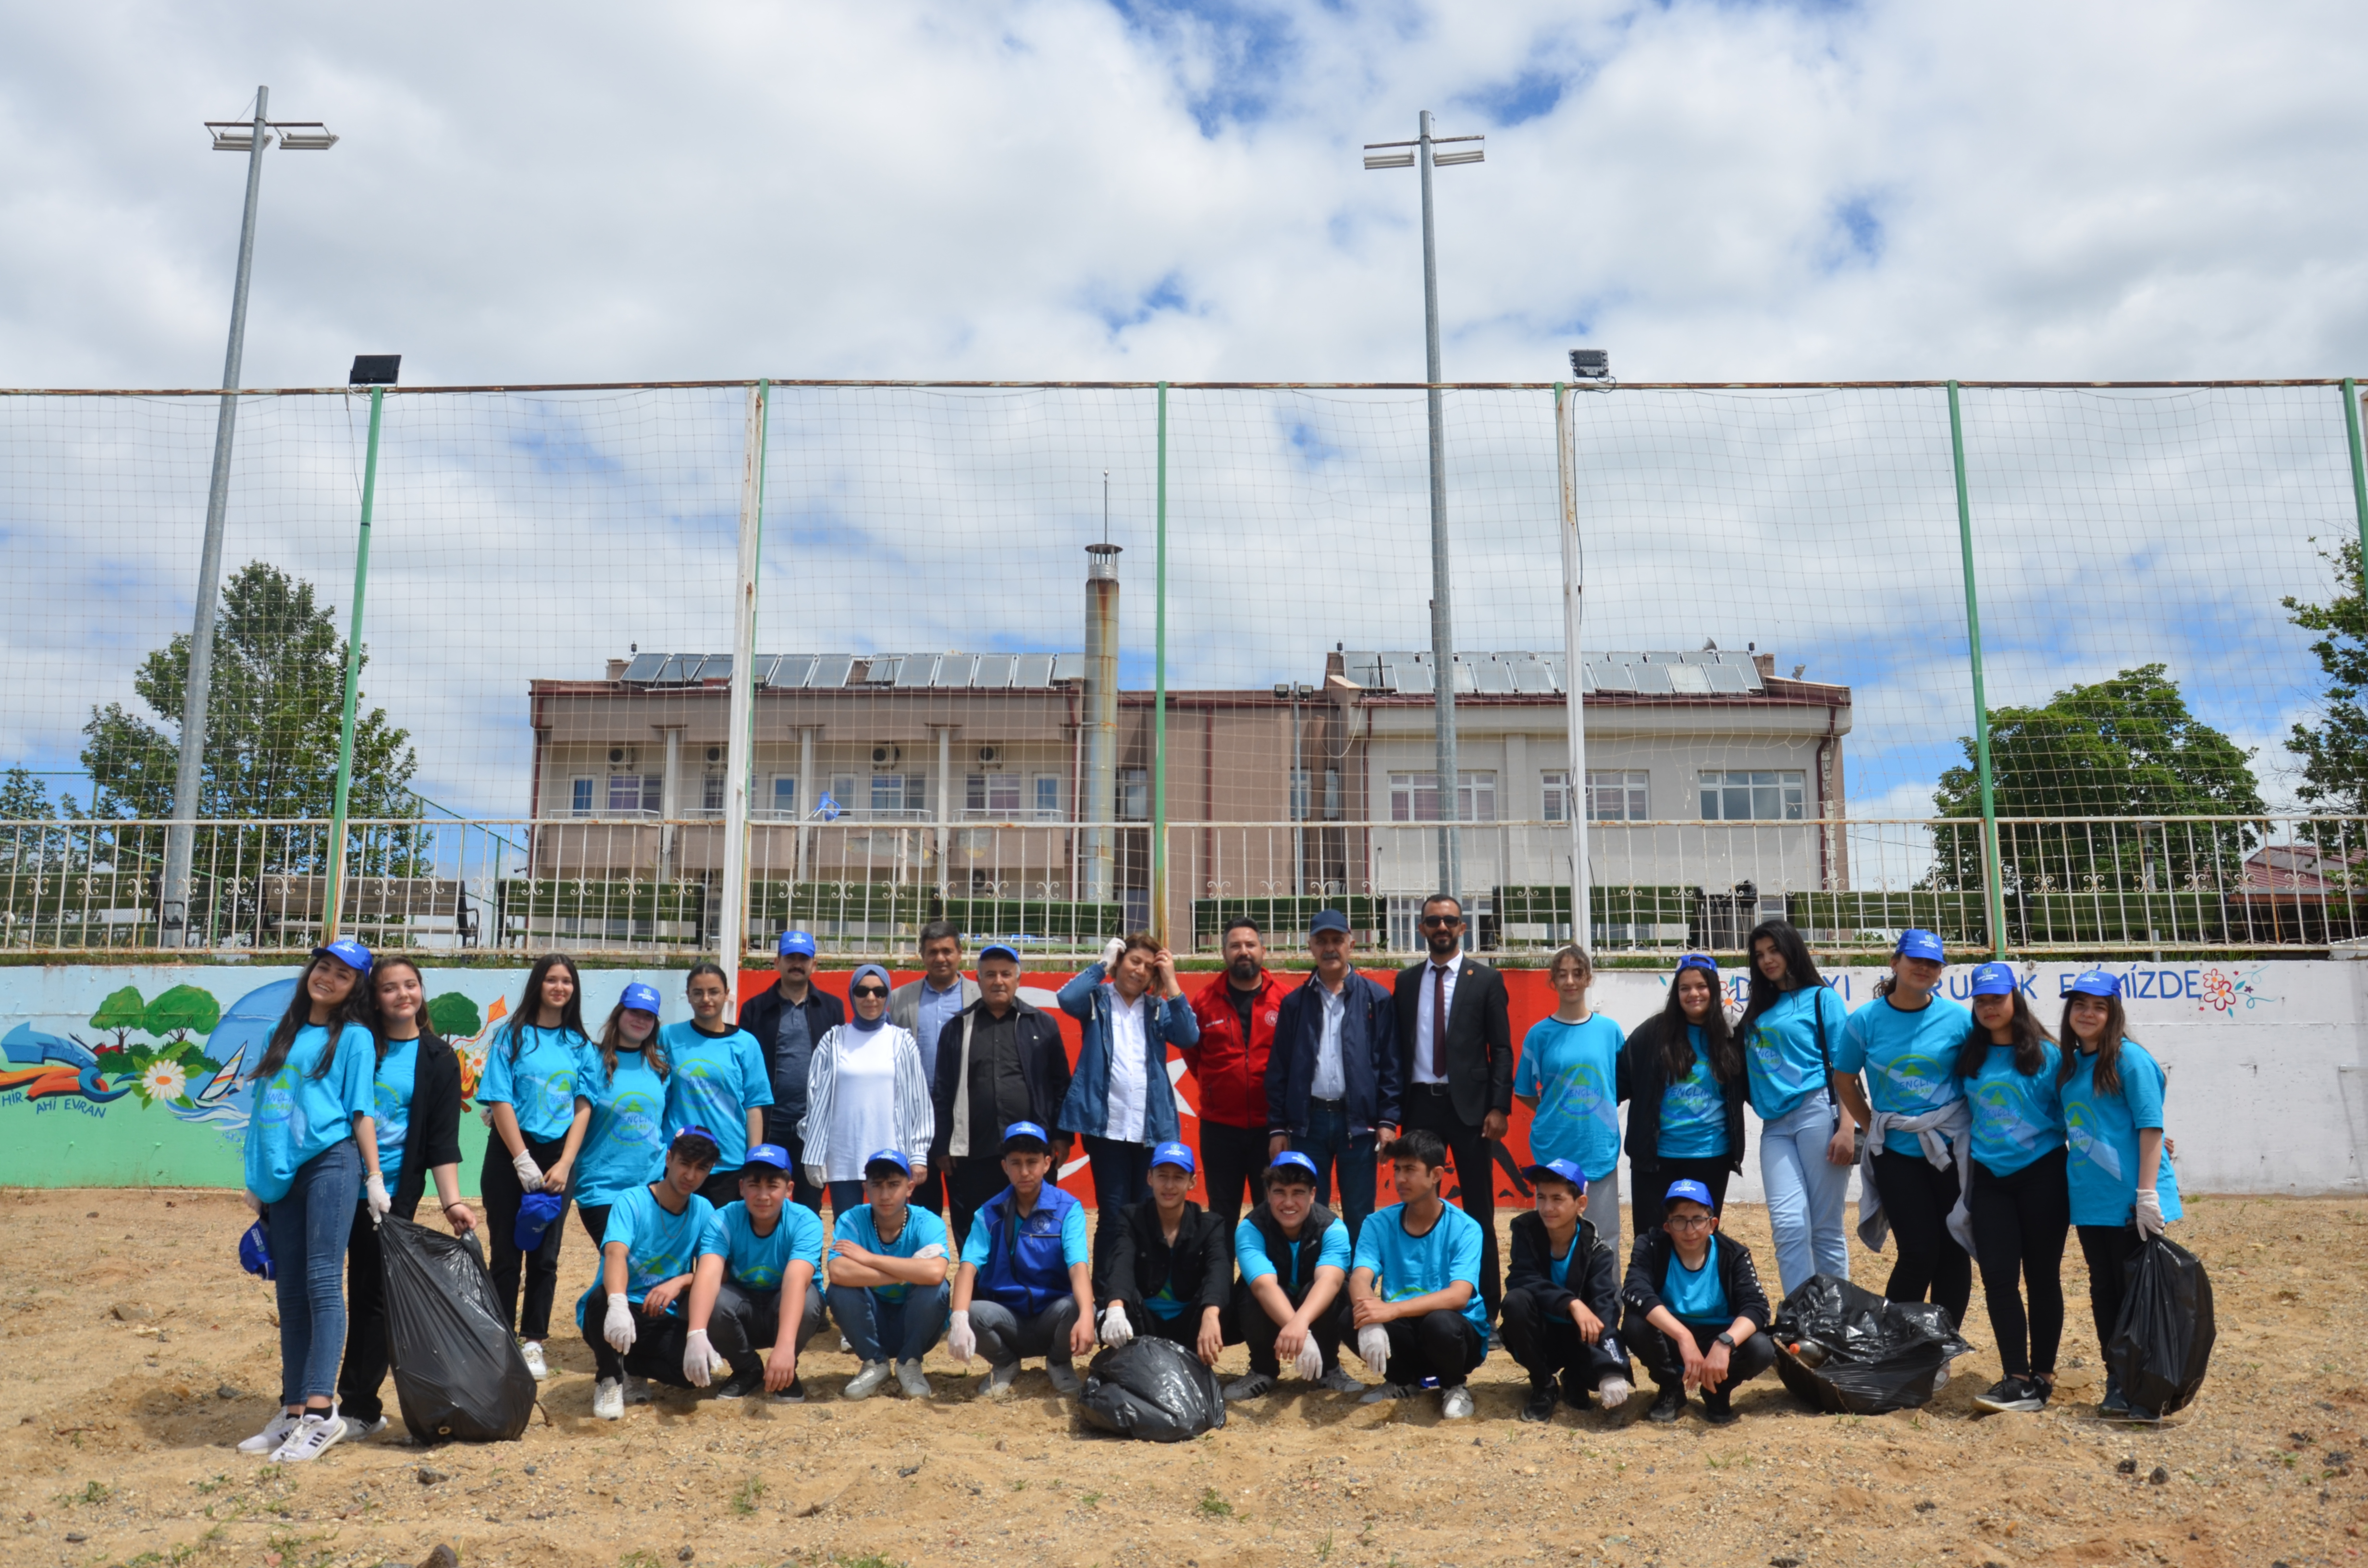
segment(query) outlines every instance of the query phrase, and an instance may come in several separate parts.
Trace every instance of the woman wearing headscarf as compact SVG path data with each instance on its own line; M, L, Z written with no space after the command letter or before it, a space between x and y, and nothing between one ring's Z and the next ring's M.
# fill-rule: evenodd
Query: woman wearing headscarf
M828 1187L833 1213L845 1214L865 1202L863 1184L866 1161L881 1149L896 1148L911 1162L916 1182L925 1170L935 1127L932 1096L914 1035L886 1019L891 976L878 964L865 964L851 976L848 994L852 1007L848 1020L829 1029L814 1048L809 1066L806 1117L799 1129L808 1180Z

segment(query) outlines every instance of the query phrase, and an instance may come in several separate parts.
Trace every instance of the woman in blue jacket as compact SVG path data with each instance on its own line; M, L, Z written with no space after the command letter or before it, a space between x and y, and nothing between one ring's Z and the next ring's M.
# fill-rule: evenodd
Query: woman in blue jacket
M1199 1041L1199 1024L1178 983L1172 956L1147 932L1110 940L1102 959L1073 978L1057 994L1062 1010L1081 1021L1083 1039L1076 1070L1059 1115L1058 1128L1082 1136L1100 1211L1113 1216L1151 1196L1148 1179L1151 1151L1157 1143L1178 1139L1179 1120L1167 1068L1168 1047L1189 1047ZM1107 1271L1103 1237L1115 1238L1116 1226L1097 1227L1096 1277Z

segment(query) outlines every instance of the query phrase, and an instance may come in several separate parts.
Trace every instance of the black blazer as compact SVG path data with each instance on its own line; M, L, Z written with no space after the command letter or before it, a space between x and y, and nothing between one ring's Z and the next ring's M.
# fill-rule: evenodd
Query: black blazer
M1131 1314L1165 1284L1188 1309L1227 1306L1232 1300L1234 1267L1231 1228L1219 1217L1187 1200L1173 1246L1167 1240L1154 1199L1144 1199L1118 1211L1102 1210L1099 1223L1118 1226L1112 1245L1106 1249L1107 1277L1096 1283L1096 1298L1102 1302L1124 1302Z
M438 1165L457 1163L461 1157L458 1133L461 1099L460 1069L456 1053L446 1041L424 1030L419 1038L414 1092L396 1187L390 1196L393 1213L411 1221L423 1199L431 1168Z
M1657 1161L1661 1108L1668 1084L1664 1051L1666 1014L1656 1014L1627 1037L1619 1061L1620 1096L1630 1103L1625 1142L1632 1166L1642 1168ZM1728 1146L1727 1164L1738 1176L1742 1172L1746 1133L1744 1110L1748 1086L1747 1072L1722 1085Z
M1644 1335L1661 1332L1648 1324L1650 1312L1666 1304L1659 1293L1676 1244L1666 1231L1657 1227L1644 1233L1635 1242L1621 1295L1631 1318L1624 1331L1633 1344ZM1718 1260L1723 1288L1734 1314L1749 1319L1758 1330L1765 1333L1772 1314L1750 1254L1743 1245L1723 1233L1716 1236Z
M1028 1085L1031 1119L1050 1131L1071 1085L1072 1068L1056 1022L1038 1008L1014 999L1014 1036L1019 1051L1020 1070ZM971 1004L943 1025L938 1043L932 1092L936 1130L928 1155L931 1169L942 1169L949 1157L956 1097L961 1084L963 1025L985 1009L984 1000ZM967 1158L997 1158L998 1150L973 1148Z
M1510 1037L1508 991L1500 972L1466 957L1460 960L1447 1029L1448 1083L1452 1105L1459 1119L1476 1128L1489 1110L1510 1114L1516 1051ZM1402 1094L1409 1097L1418 1092L1413 1066L1429 1042L1418 1040L1419 1000L1430 964L1427 959L1400 971L1395 988Z

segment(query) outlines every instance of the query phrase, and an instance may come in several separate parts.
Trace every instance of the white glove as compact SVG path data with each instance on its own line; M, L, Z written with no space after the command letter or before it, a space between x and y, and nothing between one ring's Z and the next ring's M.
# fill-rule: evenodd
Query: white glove
M2134 1221L2142 1238L2150 1239L2162 1236L2166 1229L2158 1191L2151 1187L2136 1191Z
M949 1353L958 1363L967 1363L976 1352L977 1343L968 1310L956 1310L950 1312L949 1326L946 1343Z
M1309 1335L1304 1339L1302 1347L1293 1362L1293 1370L1301 1380L1313 1382L1320 1379L1323 1373L1323 1354L1313 1335Z
M381 1223L391 1210L391 1199L385 1186L382 1173L373 1172L366 1178L365 1196L373 1224Z
M714 1371L728 1364L712 1349L707 1331L691 1329L688 1334L683 1361L683 1371L692 1386L703 1388L709 1386Z
M1384 1372L1389 1357L1389 1339L1384 1328L1375 1324L1359 1330L1356 1346L1357 1353L1371 1369L1378 1374Z
M817 1188L827 1189L828 1184L825 1168L820 1165L808 1165L803 1167L806 1180L812 1186Z
M1600 1382L1596 1391L1600 1404L1606 1410L1616 1409L1622 1405L1634 1391L1628 1380L1615 1376L1607 1376Z
M633 1313L627 1297L621 1294L609 1295L604 1329L604 1336L612 1348L621 1355L631 1350L637 1338Z
M1124 1311L1122 1303L1113 1302L1103 1312L1099 1336L1103 1345L1114 1347L1126 1346L1135 1337L1135 1333Z
M1126 946L1122 938L1113 937L1106 944L1100 961L1106 970L1113 970L1126 950Z
M512 1163L523 1189L529 1192L543 1190L546 1176L529 1153L522 1151L513 1157Z

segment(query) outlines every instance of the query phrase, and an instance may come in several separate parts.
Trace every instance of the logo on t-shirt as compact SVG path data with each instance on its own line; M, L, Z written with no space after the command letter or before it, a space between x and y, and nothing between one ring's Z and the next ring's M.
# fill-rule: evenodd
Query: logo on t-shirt
M2019 1097L2007 1084L1994 1083L1979 1086L1973 1097L1975 1111L1985 1128L2005 1142L2024 1149L2034 1149L2043 1142L2048 1130L2025 1118Z
M2118 1151L2110 1138L2100 1134L2090 1124L2090 1108L2076 1103L2066 1105L2067 1142L2074 1151L2095 1165L2112 1179L2119 1180L2123 1177Z
M609 1141L620 1144L644 1146L655 1144L659 1131L659 1105L644 1094L631 1092L618 1097L612 1105Z
M1893 1059L1884 1069L1884 1075L1904 1094L1920 1100L1930 1100L1947 1080L1947 1074L1941 1064L1930 1057L1916 1053L1907 1053Z

